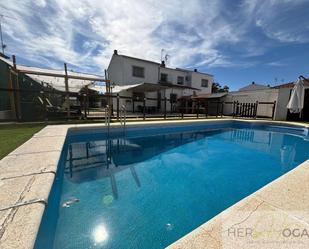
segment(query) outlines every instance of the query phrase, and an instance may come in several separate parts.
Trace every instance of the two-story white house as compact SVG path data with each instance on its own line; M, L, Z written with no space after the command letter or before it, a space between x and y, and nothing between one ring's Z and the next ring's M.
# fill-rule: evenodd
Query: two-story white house
M107 70L108 76L114 86L114 93L117 93L121 96L132 97L135 101L128 99L122 99L120 104L125 104L128 111L137 111L141 109L143 99L146 98L146 105L151 109L158 111L162 110L162 101L166 98L171 102L184 96L190 96L203 93L204 94L211 93L213 80L213 76L209 74L200 72L196 70L189 70L177 68L172 68L166 67L164 60L160 63L118 54L117 50L115 50L110 62ZM170 110L174 105L167 104L167 109ZM114 107L115 109L115 103L113 103Z

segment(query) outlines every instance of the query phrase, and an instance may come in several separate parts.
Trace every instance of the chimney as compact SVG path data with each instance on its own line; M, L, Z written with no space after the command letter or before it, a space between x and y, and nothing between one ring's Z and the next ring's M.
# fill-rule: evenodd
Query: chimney
M161 67L165 67L165 61L161 61Z
M194 68L194 72L197 72L199 70L195 69Z
M118 55L118 51L116 50L114 50L114 55Z

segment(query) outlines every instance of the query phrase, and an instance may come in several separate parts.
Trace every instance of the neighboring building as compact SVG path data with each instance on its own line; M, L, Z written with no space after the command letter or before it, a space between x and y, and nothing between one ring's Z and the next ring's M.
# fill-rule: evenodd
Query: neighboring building
M177 68L170 68L166 67L164 61L162 63L121 55L115 50L107 70L109 79L117 86L128 86L119 94L122 96L132 97L136 96L136 99L142 101L144 97L158 99L156 100L146 100L146 105L158 111L162 110L162 101L165 97L172 100L178 99L184 96L190 96L202 93L211 93L213 78L210 74L199 72L195 69L194 71ZM141 109L141 102L137 104L136 109L133 102L129 99L125 101L123 99L121 103L126 105L127 110L131 111ZM173 108L171 105L167 105L167 109Z
M259 102L257 113L257 117L271 117L273 110L273 105L268 103L274 103L276 100L276 106L274 112L274 120L294 120L299 118L299 114L289 114L287 107L292 90L294 86L293 82L280 85L272 87L268 85L264 85L253 83L249 85L239 89L238 91L230 92L227 94L210 94L203 97L206 99L211 100L215 99L217 101L221 102L223 101L229 103L237 102L242 103L254 103ZM309 84L305 82L306 89L305 94L305 98L303 114L302 120L309 120ZM225 104L223 110L223 115L233 115L233 104ZM210 115L211 114L216 112L215 106L209 110Z
M239 89L240 92L248 91L263 90L270 89L270 86L268 85L256 84L258 83L253 82L252 83L246 86Z

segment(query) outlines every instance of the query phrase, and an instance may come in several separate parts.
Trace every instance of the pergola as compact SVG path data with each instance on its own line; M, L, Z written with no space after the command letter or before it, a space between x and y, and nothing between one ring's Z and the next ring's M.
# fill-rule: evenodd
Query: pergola
M12 55L12 61L2 57L0 59L6 63L10 66L10 75L9 90L15 92L17 96L16 101L17 102L21 101L19 95L21 90L20 89L18 78L21 73L26 75L35 81L40 83L44 83L49 86L56 90L66 93L66 100L69 102L70 93L75 93L79 92L83 88L92 85L96 82L105 82L106 93L110 93L110 80L103 76L85 73L69 71L65 62L64 65L64 69L62 70L49 69L43 68L20 65L16 63L16 56ZM70 116L70 104L67 107L67 113L68 119ZM17 108L16 112L19 113L20 107L20 103L16 103ZM13 74L16 78L15 88L13 88L13 81L14 79Z

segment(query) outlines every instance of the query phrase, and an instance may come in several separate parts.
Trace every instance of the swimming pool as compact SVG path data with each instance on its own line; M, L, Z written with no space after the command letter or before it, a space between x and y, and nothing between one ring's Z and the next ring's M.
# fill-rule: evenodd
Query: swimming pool
M230 206L293 168L309 158L309 143L308 130L304 128L277 126L274 125L226 121L199 124L163 125L130 127L125 132L120 128L111 129L109 138L104 130L87 130L71 131L68 136L62 154L62 159L59 164L57 175L41 225L35 247L40 248L164 248Z

